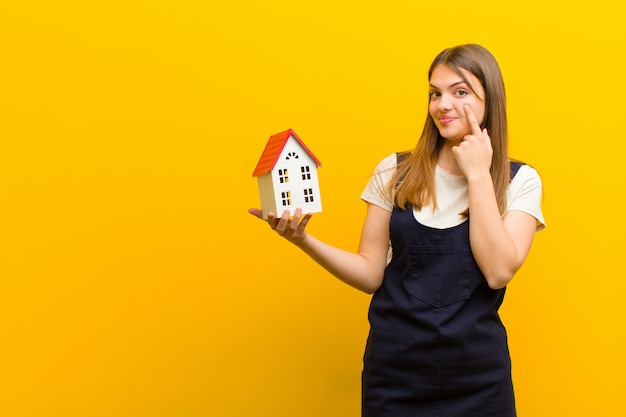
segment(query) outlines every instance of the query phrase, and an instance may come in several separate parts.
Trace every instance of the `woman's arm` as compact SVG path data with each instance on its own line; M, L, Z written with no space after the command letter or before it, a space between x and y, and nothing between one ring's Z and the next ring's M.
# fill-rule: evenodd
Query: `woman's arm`
M471 218L470 227L470 243L474 257L478 265L491 288L496 289L502 288L508 284L525 260L530 250L536 228L536 219L532 216L521 211L508 211L502 219L497 205L491 177L489 175L482 177L474 177L468 181L469 195L469 210Z
M279 219L273 213L269 213L267 221L271 228L301 249L322 267L342 281L362 291L370 294L376 291L382 283L383 276L386 265L389 241L389 222L391 215L389 211L372 204L368 204L366 217L363 225L358 252L354 253L343 250L322 242L306 232L306 227L312 215L310 213L303 216L301 208L297 209L291 219L289 211L285 211ZM250 208L249 212L257 217L262 218L260 210Z
M453 149L456 160L468 182L470 223L470 243L475 260L491 288L498 289L507 285L524 262L530 250L537 224L535 217L520 211L509 211L502 217L497 204L493 183L489 170L492 156L491 142L487 130L481 130L470 108L466 106L465 110L471 129L471 134L464 137L463 141Z

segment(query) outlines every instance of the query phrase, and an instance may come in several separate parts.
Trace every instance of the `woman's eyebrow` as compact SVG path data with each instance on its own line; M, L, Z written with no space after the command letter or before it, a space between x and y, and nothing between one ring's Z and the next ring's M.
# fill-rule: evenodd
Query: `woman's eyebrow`
M466 84L466 82L462 80L455 82L449 85L448 88L451 88L457 85L462 84ZM439 88L432 84L429 84L430 87L437 89L439 89Z

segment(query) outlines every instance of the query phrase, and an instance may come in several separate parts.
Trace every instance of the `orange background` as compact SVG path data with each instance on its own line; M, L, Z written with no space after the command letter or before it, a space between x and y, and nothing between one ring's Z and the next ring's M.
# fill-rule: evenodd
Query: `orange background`
M269 135L292 127L323 163L320 173L324 212L313 216L310 232L344 249L356 248L365 207L358 197L376 163L389 153L414 147L426 114L427 66L438 51L458 43L479 42L496 54L504 74L508 93L512 156L534 164L544 179L546 231L539 233L528 261L509 288L502 313L509 332L519 416L625 416L623 392L625 337L624 208L623 131L624 6L607 0L572 5L564 1L422 3L414 1L368 2L296 2L118 1L35 0L0 4L0 370L0 415L13 417L180 416L358 417L361 359L368 328L366 318L369 297L341 284L245 212L258 204L257 185L251 174Z

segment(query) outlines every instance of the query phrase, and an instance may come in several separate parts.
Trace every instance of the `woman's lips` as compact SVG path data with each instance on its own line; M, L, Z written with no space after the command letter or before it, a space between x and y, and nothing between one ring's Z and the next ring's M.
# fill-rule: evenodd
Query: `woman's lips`
M456 119L453 117L445 116L447 117L440 117L439 120L442 125L445 125L450 123Z

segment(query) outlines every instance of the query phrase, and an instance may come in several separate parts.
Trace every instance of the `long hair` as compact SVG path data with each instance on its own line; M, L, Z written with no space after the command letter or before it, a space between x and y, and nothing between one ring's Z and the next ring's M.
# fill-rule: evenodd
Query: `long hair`
M435 68L440 65L447 65L453 70L472 88L460 69L468 71L480 81L485 91L485 113L481 128L486 128L491 138L493 153L490 171L500 212L504 213L506 206L506 194L510 173L508 154L508 143L505 92L503 80L499 66L491 53L481 45L468 44L446 49L435 58L428 71L429 81ZM437 207L434 173L439 153L445 140L440 134L430 114L428 115L420 138L414 150L400 162L389 184L396 205L403 210L408 207L419 209L431 203L434 211Z

